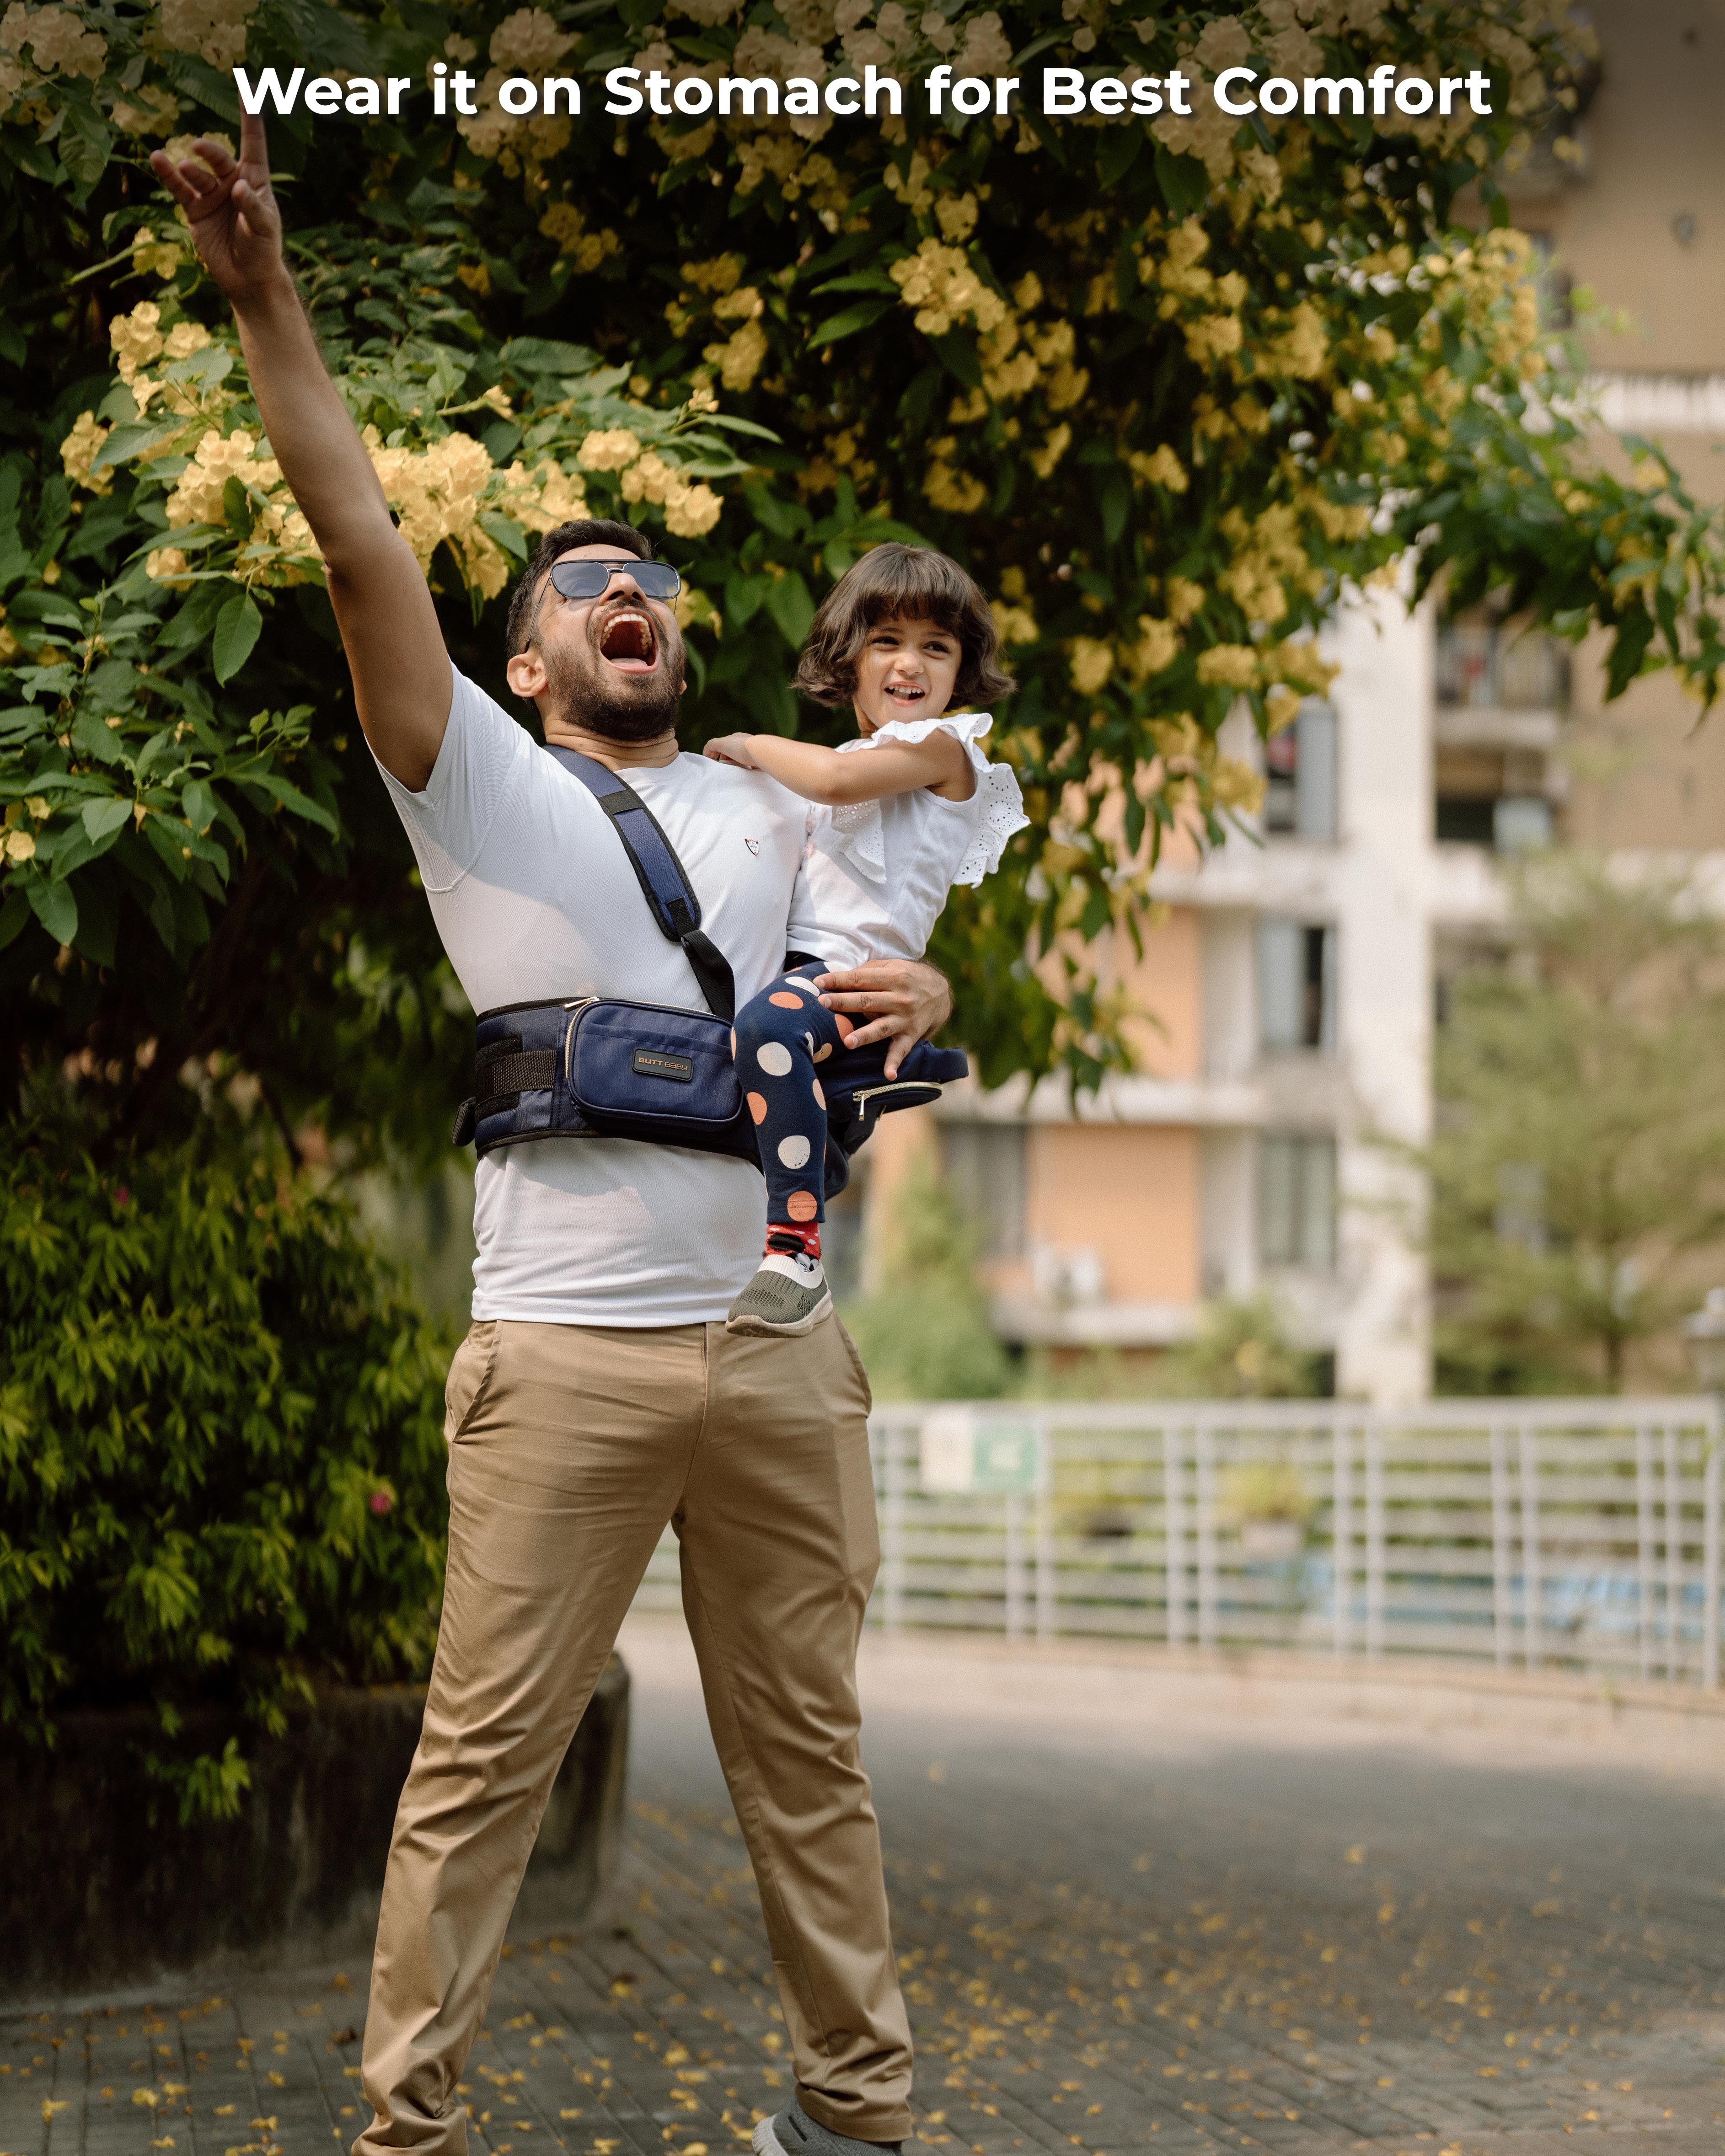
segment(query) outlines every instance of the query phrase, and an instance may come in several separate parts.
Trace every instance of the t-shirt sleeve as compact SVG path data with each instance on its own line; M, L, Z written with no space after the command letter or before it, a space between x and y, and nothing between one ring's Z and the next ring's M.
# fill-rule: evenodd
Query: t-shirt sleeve
M412 792L379 763L378 768L413 847L423 882L428 891L451 889L476 861L497 810L516 759L533 747L529 734L482 690L452 667L453 694L445 732L433 771L423 792Z

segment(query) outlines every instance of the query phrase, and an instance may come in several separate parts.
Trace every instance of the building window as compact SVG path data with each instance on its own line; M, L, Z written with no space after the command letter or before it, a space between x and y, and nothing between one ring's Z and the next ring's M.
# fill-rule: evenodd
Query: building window
M1444 624L1439 631L1436 652L1436 691L1438 705L1447 709L1560 711L1568 704L1569 686L1568 653L1558 640L1540 630L1507 625L1479 608Z
M1337 716L1333 707L1322 699L1307 699L1292 724L1271 737L1266 745L1266 778L1265 821L1266 831L1319 842L1333 842L1337 834Z
M1267 1133L1260 1139L1258 1211L1260 1260L1265 1266L1331 1270L1335 1260L1336 1150L1332 1137Z
M957 1209L978 1239L978 1255L985 1261L1009 1261L1024 1256L1025 1247L1026 1182L1026 1130L1021 1125L952 1122L940 1125L942 1171L946 1184Z
M1542 789L1546 779L1545 759L1537 752L1480 747L1439 747L1435 761L1435 833L1439 842L1477 844L1504 855L1549 844L1553 836L1553 805Z
M1335 931L1332 927L1276 916L1265 916L1259 921L1259 995L1260 1045L1266 1050L1307 1050L1330 1052L1335 1045L1334 973Z

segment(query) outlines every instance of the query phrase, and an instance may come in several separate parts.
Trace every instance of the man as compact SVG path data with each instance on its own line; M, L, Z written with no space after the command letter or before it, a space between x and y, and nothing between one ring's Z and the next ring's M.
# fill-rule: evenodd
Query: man
M765 1212L760 1177L742 1160L626 1141L552 1139L490 1154L476 1172L475 1323L449 1374L450 1530L446 1594L423 1733L398 1810L385 1882L365 2041L363 2084L376 2112L355 2150L462 2156L467 2119L454 2088L485 2008L507 1919L556 1771L666 1519L680 1533L685 1598L715 1739L757 1878L798 2076L798 2101L756 2134L762 2156L860 2156L909 2132L910 2041L891 1953L876 1825L858 1751L854 1651L878 1558L862 1368L836 1320L791 1338L728 1334L726 1307L755 1267ZM151 162L187 215L198 253L233 305L269 442L321 548L364 732L409 834L444 946L475 1009L596 993L701 1008L689 960L657 931L615 830L588 790L449 664L429 592L320 357L284 259L260 120L245 119L239 160L202 141L194 163ZM766 778L678 752L674 730L684 652L669 606L644 589L646 542L626 526L584 523L547 536L511 607L507 680L539 707L547 737L628 773L680 856L743 998L773 977L790 942L819 950L814 923L796 919L806 805ZM927 968L881 964L833 978L832 1006L868 1014L858 1040L934 1031L947 1013L945 983ZM549 578L559 562L603 564L604 590L570 598Z

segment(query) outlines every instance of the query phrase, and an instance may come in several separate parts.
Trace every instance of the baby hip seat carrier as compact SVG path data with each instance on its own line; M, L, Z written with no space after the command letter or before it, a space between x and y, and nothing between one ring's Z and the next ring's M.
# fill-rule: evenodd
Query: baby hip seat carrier
M546 751L587 787L611 819L662 935L682 947L709 1009L706 1011L594 996L505 1006L480 1014L476 1023L475 1093L459 1109L452 1141L475 1144L480 1158L503 1147L552 1138L624 1137L732 1155L759 1165L756 1133L734 1069L730 1035L737 1001L730 963L701 929L701 906L668 838L628 782L597 760L555 745ZM857 1073L847 1077L842 1055L821 1070L829 1120L824 1183L829 1198L845 1187L850 1158L871 1133L880 1114L937 1100L943 1085L968 1074L964 1055L921 1042L903 1057L896 1080L886 1081L862 1051ZM811 962L805 953L787 953L787 968Z

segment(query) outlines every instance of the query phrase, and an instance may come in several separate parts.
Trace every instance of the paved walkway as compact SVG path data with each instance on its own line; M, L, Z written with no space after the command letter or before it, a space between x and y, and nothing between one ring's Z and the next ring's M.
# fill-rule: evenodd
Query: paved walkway
M1717 1780L1694 1766L1497 1730L1433 1735L1338 1722L1230 1721L1153 1708L1123 1675L922 1642L870 1647L864 1689L902 1964L918 2043L920 2143L953 2156L1117 2156L1124 2150L1404 2151L1419 2156L1537 2156L1581 2145L1694 2156L1725 2148L1725 1848ZM681 1627L636 1620L624 1644L636 1680L631 1871L605 1917L578 1936L542 1935L523 1908L464 2086L476 2148L495 2156L740 2156L754 2118L781 2103L791 2081L751 1880L704 1728ZM239 1980L216 1997L15 2018L0 2024L0 2148L13 2156L312 2156L357 2131L365 1968Z

